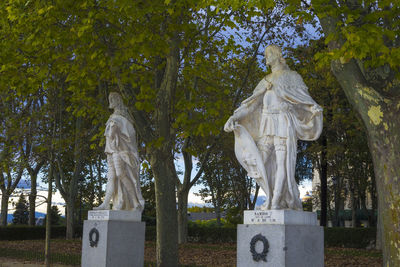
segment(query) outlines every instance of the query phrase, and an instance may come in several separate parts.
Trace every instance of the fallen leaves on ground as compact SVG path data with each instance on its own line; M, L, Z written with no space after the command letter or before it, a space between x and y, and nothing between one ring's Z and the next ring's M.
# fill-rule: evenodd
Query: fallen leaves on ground
M214 244L210 244L188 243L189 244L180 245L179 250L180 260L180 264L195 266L235 266L236 260L236 244L232 243ZM382 267L382 256L381 251L360 249L340 248L325 248L325 267L343 267L347 266L358 267ZM25 240L21 241L0 241L0 249L4 248L33 251L40 253L44 253L44 240ZM55 239L51 241L51 253L72 254L80 255L81 251L81 240L71 240ZM155 262L156 256L156 243L152 241L146 241L145 262Z

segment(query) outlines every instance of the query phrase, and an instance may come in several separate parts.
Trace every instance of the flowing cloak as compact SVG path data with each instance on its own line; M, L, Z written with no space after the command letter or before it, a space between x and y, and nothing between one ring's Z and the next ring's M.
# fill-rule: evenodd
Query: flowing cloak
M120 197L123 203L123 209L134 209L132 199L135 198L144 208L144 200L141 193L139 175L139 158L135 130L131 122L121 115L116 114L112 114L106 124L106 128L105 132L106 142L105 152L108 157L113 157L114 169L119 168L124 177L118 177L116 173L113 201L114 204L118 202ZM134 192L129 192L122 179L130 179L134 187ZM116 166L116 161L121 162L120 166Z
M322 111L314 114L310 111L312 106L320 107L309 95L307 87L298 73L290 70L284 70L277 74L270 75L261 80L255 89L252 96L242 102L242 104L234 113L251 106L255 106L254 111L249 113L237 121L234 128L235 140L235 153L238 160L248 173L250 177L254 178L266 194L266 200L263 205L262 209L270 209L275 178L276 164L275 154L269 157L265 165L259 150L257 144L260 139L260 124L263 105L263 98L268 82L272 83L272 90L285 102L287 102L290 108L286 111L283 111L288 123L286 147L287 154L286 161L286 181L282 195L280 206L285 209L289 209L302 210L302 206L299 196L299 192L297 184L295 180L295 171L298 139L310 141L318 139L322 130Z

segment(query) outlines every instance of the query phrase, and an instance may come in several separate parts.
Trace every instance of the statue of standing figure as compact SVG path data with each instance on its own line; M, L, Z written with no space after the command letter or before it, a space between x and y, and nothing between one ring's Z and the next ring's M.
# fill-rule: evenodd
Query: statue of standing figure
M298 73L289 69L283 57L281 47L272 44L265 49L266 64L271 67L272 72L260 81L250 97L243 101L240 106L228 120L225 125L224 129L227 133L233 131L235 136L235 153L239 162L247 171L249 176L255 179L266 195L266 200L261 207L262 210L277 209L303 210L295 177L295 171L297 148L297 140L317 140L322 130L322 109L309 95L307 87Z
M115 92L111 92L109 96L109 108L114 109L113 113L107 121L105 131L106 143L105 152L107 156L107 164L108 168L107 179L108 177L104 202L100 206L94 209L101 210L106 210L110 209L110 200L113 204L112 210L143 210L145 201L142 196L140 188L139 171L140 164L137 146L136 133L132 123L132 119L126 107L123 102L121 95Z

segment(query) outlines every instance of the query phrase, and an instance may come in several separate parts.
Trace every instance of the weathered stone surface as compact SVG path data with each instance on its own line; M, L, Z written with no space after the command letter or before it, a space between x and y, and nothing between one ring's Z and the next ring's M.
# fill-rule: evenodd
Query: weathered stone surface
M302 225L252 224L242 224L238 226L237 241L237 267L267 266L274 267L324 267L324 256L323 227L314 225ZM261 260L255 261L251 252L251 240L258 235L264 236L268 243L268 251L265 257L266 261ZM255 242L255 252L261 253L264 247L261 241Z
M103 220L85 220L84 225L82 241L82 266L87 267L136 267L144 265L145 222L125 221Z
M128 221L136 221L140 222L141 220L141 213L143 213L139 210L128 211L122 210L117 211L115 210L92 210L88 212L88 220L107 220Z
M317 218L317 214L313 212L307 212L291 210L266 210L268 211L260 210L245 210L244 213L244 224L274 224L297 225L318 225Z

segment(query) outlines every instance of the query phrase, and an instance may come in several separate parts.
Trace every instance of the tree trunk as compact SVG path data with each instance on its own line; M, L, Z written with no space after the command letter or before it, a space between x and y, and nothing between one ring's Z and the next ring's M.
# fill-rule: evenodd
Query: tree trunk
M37 187L37 175L31 175L31 191L29 195L29 225L31 226L35 226L35 209L36 205Z
M378 230L377 243L379 247L379 240L382 246L384 258L384 266L400 266L400 188L399 184L400 164L400 158L397 154L400 146L399 137L400 139L400 134L394 137L390 138L394 141L387 140L386 146L382 146L378 141L372 141L371 150L373 157L378 195Z
M7 226L7 222L8 208L9 195L7 193L3 192L2 191L1 206L1 225L3 226Z
M103 194L102 183L101 161L101 157L98 157L97 162L96 164L97 168L98 189L97 200L99 204L102 203L102 198Z
M185 190L179 190L178 193L178 242L179 244L183 244L187 242L188 228L187 208L188 204L188 192Z
M383 79L382 87L377 88L372 87L368 80L374 78L366 70L362 62L353 59L346 62L338 60L332 60L331 64L331 68L335 76L343 89L348 99L360 116L367 130L369 147L373 161L378 197L379 214L378 225L381 224L382 232L383 266L400 266L400 185L399 181L400 165L400 119L399 115L400 103L398 95L397 81L392 81L387 77ZM331 16L324 16L320 17L320 21L326 36L336 33L338 18ZM344 42L342 39L333 39L328 45L330 50L341 48Z
M156 208L156 218L157 240L156 244L157 266L168 267L178 266L178 238L177 215L176 206L175 179L176 175L171 168L173 165L173 159L171 159L170 151L166 149L166 151L155 151L150 156L150 160L155 180Z
M37 162L36 166L34 169L28 164L27 169L31 179L31 191L29 195L29 223L30 227L35 225L35 210L36 206L37 188L37 177L39 172L43 165L44 165L45 161L40 161L42 162Z
M46 225L45 246L45 263L46 267L50 267L50 248L51 228L51 213L52 193L52 182L53 170L53 166L51 166L50 169L49 173L48 186L47 207L46 216Z
M379 217L382 229L382 242L384 266L400 266L400 227L400 179L399 175L400 171L400 118L398 114L400 106L400 101L395 98L386 98L373 88L366 85L363 75L356 62L353 60L346 64L341 64L335 61L332 65L334 73L341 85L350 101L359 113L367 129L369 146L373 160L376 183L378 195Z
M213 188L211 180L210 182L211 200L213 204L216 215L217 223L218 226L221 226L220 205L220 200L221 202L219 191L221 189L218 185L215 191Z
M221 209L219 204L217 204L215 208L216 218L218 227L219 226L223 225L221 223Z
M356 202L355 197L354 190L352 187L350 190L351 205L352 219L352 228L355 228L357 226L356 213Z
M337 183L335 184L334 193L334 216L332 220L332 225L335 227L339 227L340 225L339 215L340 205L340 195L338 187L339 187L339 183L338 182L339 178L335 178L337 179Z
M66 181L65 175L61 165L60 158L57 158L58 171L58 175L55 176L55 183L66 203L66 239L73 239L74 235L75 215L75 201L77 197L78 193L78 182L83 168L82 153L84 143L82 135L83 120L82 117L76 117L76 124L74 146L74 168L72 177L69 182L68 187L61 183L61 181Z
M378 205L378 210L377 208L378 214L376 229L377 228L376 238L376 242L375 249L380 250L382 250L382 234L383 236L382 229L382 224L380 214L379 202Z
M69 240L73 239L74 237L74 215L75 209L74 202L75 201L71 200L66 203L66 239Z
M375 216L376 213L377 215L378 209L377 199L376 192L376 183L374 175L371 176L373 176L372 178L370 190L370 194L372 205L372 209L369 214L370 220L370 226L373 227L377 227L377 219Z
M321 155L321 165L320 186L320 203L321 207L320 222L320 226L327 226L327 167L328 169L327 160L327 139L325 134L324 134L321 141L323 149Z

